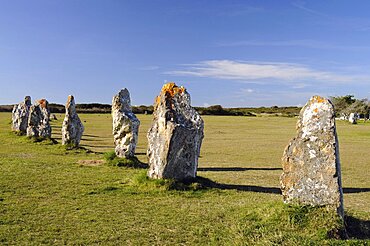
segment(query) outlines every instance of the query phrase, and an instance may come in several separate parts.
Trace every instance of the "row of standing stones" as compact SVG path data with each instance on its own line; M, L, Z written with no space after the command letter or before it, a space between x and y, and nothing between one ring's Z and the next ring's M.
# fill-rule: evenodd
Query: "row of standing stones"
M297 136L290 141L284 152L282 160L283 170L280 180L284 203L317 206L326 206L334 209L342 219L344 215L338 140L336 130L334 106L329 100L318 96L313 96L301 110L297 124ZM184 87L179 87L172 83L166 83L155 101L152 125L147 134L148 142L147 156L149 164L148 177L155 179L174 179L179 181L196 177L201 145L204 135L204 123L200 115L191 105L190 96ZM125 88L113 97L112 106L113 132L116 156L124 158L134 158L140 122L132 111L129 91ZM26 97L25 101L15 106L13 110L13 130L17 131L26 132L28 136L51 137L51 131L46 100L41 100L31 107L30 98ZM73 96L69 96L66 108L66 115L62 126L63 144L70 143L78 146L84 128L76 112Z
M24 101L14 106L12 113L12 130L22 135L44 139L51 138L52 130L50 123L50 112L48 106L48 101L45 99L38 100L31 106L31 97L26 95ZM66 104L66 112L62 127L62 145L70 145L71 147L75 147L79 145L84 129L84 127L76 112L74 97L70 95Z

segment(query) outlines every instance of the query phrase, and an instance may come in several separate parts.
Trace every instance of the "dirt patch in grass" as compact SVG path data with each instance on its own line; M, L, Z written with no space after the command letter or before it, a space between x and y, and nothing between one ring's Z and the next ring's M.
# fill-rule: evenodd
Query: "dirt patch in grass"
M103 160L79 160L77 163L82 166L99 166L104 164L106 162Z

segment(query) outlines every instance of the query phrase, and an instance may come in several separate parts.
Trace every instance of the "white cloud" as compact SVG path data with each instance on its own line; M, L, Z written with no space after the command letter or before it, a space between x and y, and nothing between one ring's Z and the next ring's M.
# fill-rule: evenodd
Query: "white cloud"
M365 76L349 75L332 72L317 70L301 64L268 62L245 62L229 60L207 60L196 64L184 65L183 69L166 72L165 74L181 76L191 76L213 78L231 80L237 80L242 82L263 84L267 82L275 81L300 87L302 82L319 83L348 83L370 81L370 76Z

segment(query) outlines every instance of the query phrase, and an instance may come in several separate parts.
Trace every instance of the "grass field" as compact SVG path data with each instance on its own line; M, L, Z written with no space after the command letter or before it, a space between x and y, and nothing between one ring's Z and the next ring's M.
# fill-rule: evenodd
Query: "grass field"
M219 183L219 188L180 190L171 190L159 182L152 182L145 179L145 170L112 166L107 164L99 165L104 153L113 149L110 115L86 114L79 115L85 126L85 133L81 144L92 153L81 150L66 151L60 144L62 115L57 115L58 120L53 122L53 137L59 143L55 144L49 141L35 143L25 137L20 137L10 132L10 113L0 113L0 244L28 245L33 244L62 244L143 245L190 245L194 244L227 245L280 245L366 244L370 236L370 181L369 176L370 122L351 126L345 122L338 123L344 194L345 211L349 216L352 240L342 241L327 238L327 232L332 226L328 219L331 215L326 213L325 209L291 208L283 205L279 193L279 176L282 172L280 160L285 147L295 134L296 118L268 117L205 116L205 136L202 147L198 175ZM146 133L152 120L152 115L137 115L141 121L137 156L142 162L146 162Z

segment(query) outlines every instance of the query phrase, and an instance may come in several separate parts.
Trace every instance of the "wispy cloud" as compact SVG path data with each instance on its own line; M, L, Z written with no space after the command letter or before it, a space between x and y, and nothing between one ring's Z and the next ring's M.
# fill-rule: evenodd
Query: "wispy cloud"
M291 40L269 41L246 40L242 41L230 42L224 42L218 43L214 46L221 47L227 47L250 46L259 46L282 47L300 47L318 49L340 50L361 51L370 51L370 46L343 45L324 42L312 40Z
M304 1L294 1L293 3L292 1L292 6L305 12L313 16L319 17L322 20L318 23L320 24L333 26L336 28L345 28L358 31L369 31L370 29L370 19L366 18L350 17L339 17L322 12L306 6L306 2Z
M237 80L243 82L265 84L266 82L277 81L280 83L302 86L302 82L319 83L350 83L360 81L370 81L370 77L368 76L350 75L327 71L317 70L301 64L268 62L256 62L225 60L208 60L193 64L183 65L182 69L166 72L169 75L202 77L231 80Z

